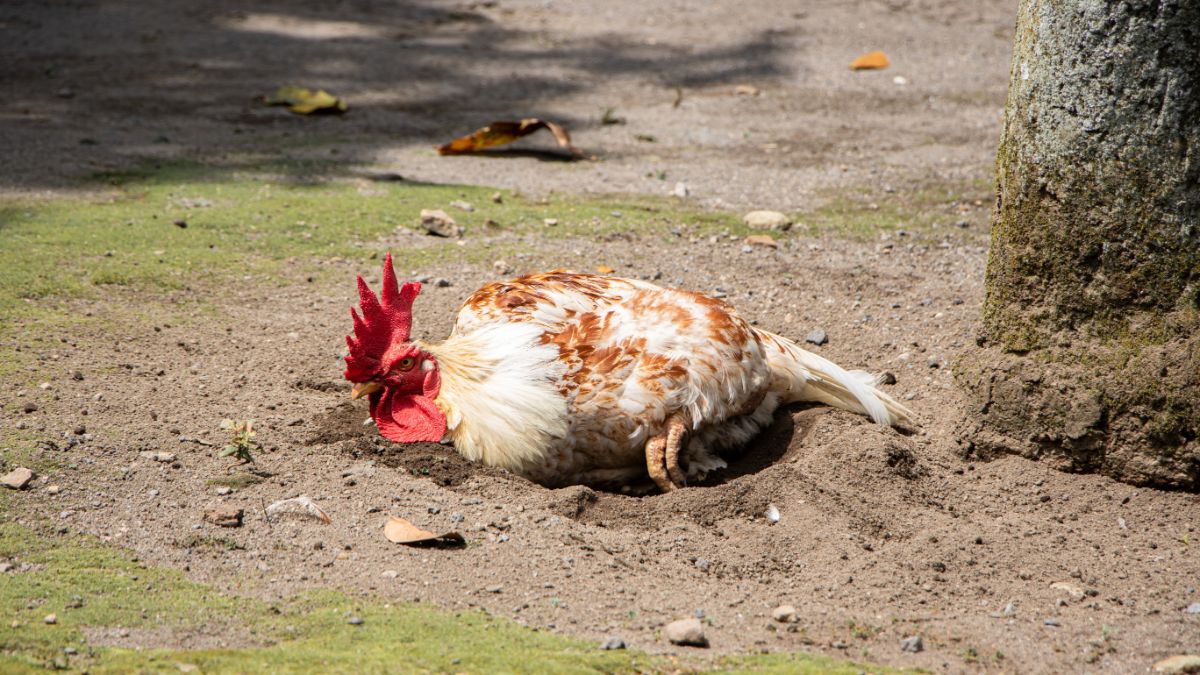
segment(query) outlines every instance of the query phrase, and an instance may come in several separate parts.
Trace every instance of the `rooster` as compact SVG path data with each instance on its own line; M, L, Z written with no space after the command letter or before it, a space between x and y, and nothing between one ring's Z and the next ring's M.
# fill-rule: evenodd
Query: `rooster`
M779 405L799 401L815 401L866 415L883 426L909 422L912 412L873 386L873 377L863 371L848 371L782 337L752 326L724 301L693 292L663 288L647 282L558 270L485 285L465 300L449 338L437 345L410 339L413 303L421 284L398 284L389 252L385 260L379 297L358 277L361 314L351 307L354 335L348 335L345 378L353 383L352 397L369 396L370 414L382 436L395 442L448 441L468 460L507 469L550 487L578 484L625 488L651 479L664 493L726 466L719 453L741 447L770 423Z

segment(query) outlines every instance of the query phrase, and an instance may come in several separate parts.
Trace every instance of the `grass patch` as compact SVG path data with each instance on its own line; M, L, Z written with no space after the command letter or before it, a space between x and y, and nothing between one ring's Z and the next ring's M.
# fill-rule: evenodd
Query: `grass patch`
M311 592L277 604L227 594L185 579L179 572L145 565L126 552L84 537L43 535L13 523L0 523L0 558L19 568L4 574L0 590L0 611L7 626L0 633L0 672L32 672L46 667L84 669L92 673L127 672L177 672L191 664L206 673L239 672L414 672L633 673L678 671L676 662L635 651L601 651L592 643L524 628L512 622L475 611L452 613L418 605L394 605L332 591ZM102 628L169 637L189 630L222 636L241 647L194 650L156 649L134 650L88 644L86 632ZM715 664L719 672L787 673L860 673L865 666L802 654L770 654L720 659ZM193 545L227 550L232 548L221 539L202 540ZM49 614L56 615L56 624L44 623ZM870 667L869 672L892 672Z

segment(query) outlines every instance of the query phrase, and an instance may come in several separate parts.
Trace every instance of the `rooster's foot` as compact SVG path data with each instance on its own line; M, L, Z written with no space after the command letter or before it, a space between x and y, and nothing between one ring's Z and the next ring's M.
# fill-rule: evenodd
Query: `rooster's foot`
M649 440L645 447L647 470L651 478L663 493L686 485L686 478L679 464L679 455L687 425L678 417L670 417L667 422L667 427L663 432Z

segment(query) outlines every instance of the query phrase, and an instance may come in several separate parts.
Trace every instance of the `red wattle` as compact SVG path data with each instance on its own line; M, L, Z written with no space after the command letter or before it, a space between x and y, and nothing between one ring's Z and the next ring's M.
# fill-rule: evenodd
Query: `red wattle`
M446 430L446 418L430 397L419 395L390 394L386 390L371 396L371 414L381 435L394 442L407 443L424 441L435 442L439 441L444 437Z

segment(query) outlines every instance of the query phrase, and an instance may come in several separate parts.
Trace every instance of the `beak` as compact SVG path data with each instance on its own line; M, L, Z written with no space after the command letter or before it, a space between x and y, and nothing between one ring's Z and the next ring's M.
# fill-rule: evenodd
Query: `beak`
M372 382L358 383L354 384L351 391L351 399L357 399L371 394L382 389L383 385L379 382L371 381Z

